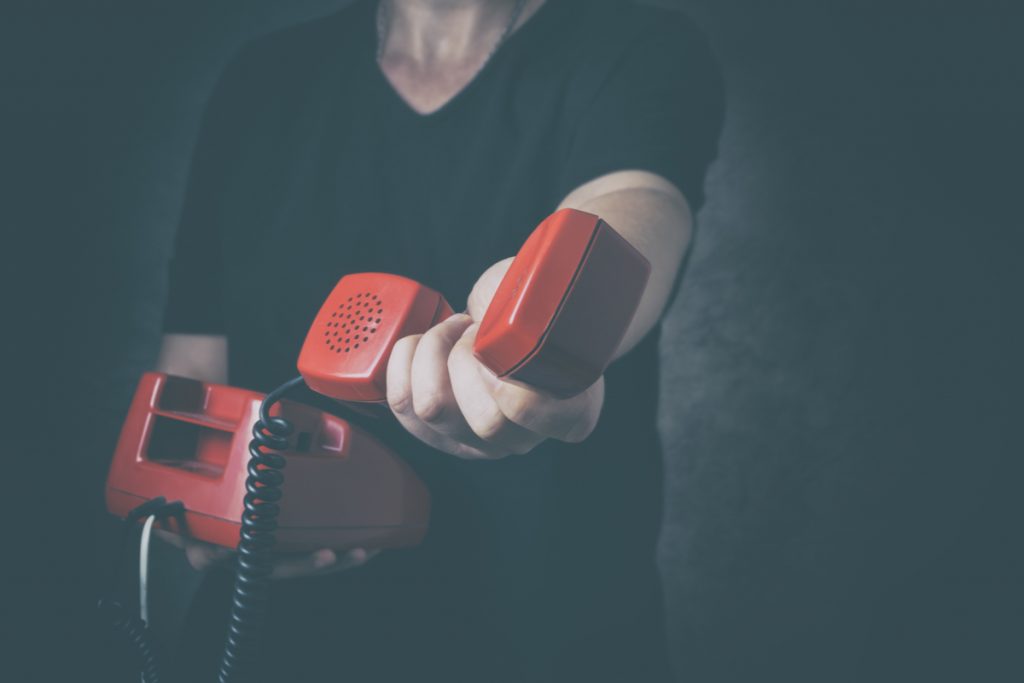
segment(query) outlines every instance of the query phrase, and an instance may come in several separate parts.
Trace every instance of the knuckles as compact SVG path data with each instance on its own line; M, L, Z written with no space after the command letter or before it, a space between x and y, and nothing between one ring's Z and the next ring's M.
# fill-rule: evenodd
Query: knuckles
M579 443L587 439L596 428L597 420L595 419L581 425L576 425L574 429L569 430L568 433L560 440L570 443Z
M407 392L396 393L388 392L387 401L389 406L394 413L401 414L407 414L412 404L411 394Z
M513 423L531 431L545 434L561 440L580 429L580 420L584 418L586 413L586 406L580 404L580 397L563 400L553 399L535 391L504 383L496 393L499 404L504 415Z
M536 398L522 391L517 391L511 396L499 396L502 412L513 423L527 428L536 421L540 401Z
M414 391L410 367L395 368L397 373L405 375L405 381L389 382L387 401L392 411L405 417L412 417L430 428L453 418L468 425L472 432L483 444L463 443L443 449L458 457L476 459L495 459L528 453L548 437L575 444L588 438L596 427L603 398L603 386L570 399L557 400L529 388L495 378L488 382L471 351L475 323L465 329L449 350L441 373L447 372L451 387L449 391L439 391L435 381L429 387L420 382ZM412 355L423 336L415 335L398 340L392 352L402 358ZM482 385L475 379L478 371L483 379Z
M417 418L426 423L431 424L435 424L442 421L447 411L448 406L448 402L444 396L439 393L430 393L426 395L413 400L413 410Z
M504 414L497 410L492 410L479 417L469 424L473 431L479 438L486 442L492 442L499 438L504 430L507 423L507 419Z

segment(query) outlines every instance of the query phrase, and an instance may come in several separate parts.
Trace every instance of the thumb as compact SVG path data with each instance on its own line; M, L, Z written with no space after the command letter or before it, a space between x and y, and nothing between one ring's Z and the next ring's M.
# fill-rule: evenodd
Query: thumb
M513 261L515 257L509 257L490 266L477 280L467 300L467 313L477 322L481 322L487 309L497 289Z

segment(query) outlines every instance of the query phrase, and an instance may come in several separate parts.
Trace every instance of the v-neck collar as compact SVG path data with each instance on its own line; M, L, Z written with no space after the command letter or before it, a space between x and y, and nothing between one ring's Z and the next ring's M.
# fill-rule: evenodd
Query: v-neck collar
M366 0L366 18L370 20L365 22L362 30L369 31L374 38L366 43L370 49L364 52L363 57L367 57L372 63L373 76L379 86L387 90L387 98L414 120L433 121L441 118L479 87L479 83L487 79L497 63L506 58L509 51L517 49L527 36L548 19L553 12L552 6L562 4L563 0L548 0L539 8L516 30L508 36L477 73L461 88L439 107L426 113L417 112L399 92L381 69L376 57L376 14L377 2L373 0Z

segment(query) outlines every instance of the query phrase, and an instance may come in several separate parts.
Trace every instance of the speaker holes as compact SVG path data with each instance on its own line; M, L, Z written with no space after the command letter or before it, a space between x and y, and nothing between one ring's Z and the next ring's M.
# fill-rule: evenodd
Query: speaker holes
M337 306L326 323L325 342L333 353L349 353L360 348L364 344L369 342L370 336L376 333L383 320L382 316L384 312L383 302L379 294L371 291L356 292Z
M347 297L345 301L338 304L337 309L332 312L327 322L324 334L326 343L330 351L338 354L351 352L358 349L364 344L369 342L370 336L376 333L383 320L382 316L384 312L383 303L378 293L363 291Z

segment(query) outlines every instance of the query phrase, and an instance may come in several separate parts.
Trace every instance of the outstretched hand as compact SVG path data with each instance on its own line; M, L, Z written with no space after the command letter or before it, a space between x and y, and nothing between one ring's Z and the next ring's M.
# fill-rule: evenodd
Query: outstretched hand
M579 395L565 399L556 398L518 382L502 380L475 358L472 349L483 315L511 262L511 258L492 265L479 279L470 294L466 313L454 315L422 334L402 338L394 346L387 368L387 400L393 413L406 430L431 447L462 458L490 459L526 453L548 438L571 442L583 441L593 430L599 417L604 397L603 377Z

